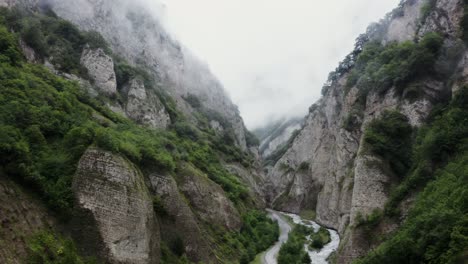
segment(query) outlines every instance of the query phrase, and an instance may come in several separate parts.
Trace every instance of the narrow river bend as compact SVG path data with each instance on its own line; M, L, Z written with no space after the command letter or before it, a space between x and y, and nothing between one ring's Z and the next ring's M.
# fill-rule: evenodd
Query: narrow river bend
M320 227L316 222L308 220L301 219L298 215L287 213L278 212L273 210L267 209L268 214L273 220L277 221L280 229L280 234L279 239L276 244L266 251L262 258L262 264L277 264L277 260L278 254L282 244L286 242L288 238L289 233L292 229L291 225L286 221L285 216L289 216L295 224L298 224L313 228L316 233ZM331 242L327 244L320 250L310 250L307 244L304 245L306 251L309 255L311 259L311 264L328 264L327 259L333 252L337 250L340 241L337 231L330 229L326 229L330 232Z

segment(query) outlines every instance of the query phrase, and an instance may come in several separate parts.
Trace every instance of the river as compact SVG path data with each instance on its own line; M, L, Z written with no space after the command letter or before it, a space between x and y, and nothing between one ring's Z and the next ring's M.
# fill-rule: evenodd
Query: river
M277 221L280 229L280 234L279 239L276 244L266 251L262 259L262 264L277 264L277 256L282 244L287 241L289 233L292 229L291 225L286 221L285 216L289 216L295 224L299 224L314 228L314 231L318 231L320 227L316 222L308 220L304 220L299 216L294 214L278 212L273 210L268 209L268 214L273 220ZM338 233L334 230L330 229L326 229L330 232L331 242L327 244L320 250L310 250L307 244L304 245L305 249L309 255L311 259L311 264L328 264L327 259L333 252L337 250L340 241Z

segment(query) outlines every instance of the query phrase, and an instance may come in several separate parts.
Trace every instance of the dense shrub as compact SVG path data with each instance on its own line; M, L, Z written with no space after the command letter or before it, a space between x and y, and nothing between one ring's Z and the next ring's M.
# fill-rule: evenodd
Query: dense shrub
M408 123L408 119L402 114L396 111L385 111L381 118L373 120L367 127L364 134L364 141L369 151L380 156L389 162L391 168L400 178L404 177L411 164L412 126Z
M221 255L229 256L235 259L240 259L240 263L250 263L258 253L265 251L277 241L279 233L279 228L276 222L267 217L266 213L258 211L248 211L242 215L243 225L240 232L233 232L227 233L222 231L222 241L218 250Z
M48 16L42 15L24 14L17 10L9 11L1 8L0 23L4 23L16 33L12 33L0 25L0 131L0 170L7 176L28 187L33 192L39 194L49 207L61 216L70 216L73 208L72 182L79 159L91 145L126 157L143 170L162 171L171 174L176 173L177 164L190 163L223 188L227 195L238 207L242 213L244 223L240 234L234 233L227 235L239 246L235 252L227 251L232 260L251 260L255 254L266 249L278 238L278 225L261 212L246 212L252 202L247 186L225 169L222 160L239 162L248 166L252 161L250 155L235 146L229 122L217 112L205 111L206 116L221 123L226 129L226 135L217 135L208 130L202 130L188 123L176 107L174 100L157 87L145 70L128 65L123 59L116 59L116 69L119 86L125 85L133 78L141 78L149 88L154 88L171 117L173 124L167 131L145 128L109 110L105 105L106 98L91 98L75 83L58 77L42 66L26 63L18 48L20 37L44 56L52 56L63 61L61 69L75 74L80 71L79 64L80 51L86 43L93 47L107 48L105 41L95 32L83 33L67 22L61 20L52 14ZM32 241L32 263L84 263L74 252L74 247L67 241L49 234L42 234ZM162 263L188 263L181 240L162 246ZM155 195L152 208L162 217L167 213L159 198ZM215 239L223 237L224 229L216 235ZM224 247L229 241L220 241L220 247ZM37 27L37 32L32 32L31 26Z
M296 225L293 229L289 234L288 240L282 245L278 254L278 264L307 264L311 263L310 257L303 247L306 242L306 236L314 234L313 229L302 225Z
M401 184L391 192L391 196L385 207L385 216L394 216L398 214L398 204L411 193L421 192L416 198L414 205L400 228L381 244L378 248L356 263L462 263L466 256L466 249L468 245L468 234L467 223L468 203L466 192L468 188L468 142L467 138L468 132L468 87L463 87L457 94L450 104L442 108L438 108L432 116L429 124L419 129L415 144L411 169ZM376 225L382 214L375 214L364 222Z
M202 104L199 98L196 96L192 94L188 94L188 95L184 97L184 100L188 102L187 103L194 108L197 108L195 109L202 107Z
M80 63L81 54L85 46L88 45L92 48L101 48L110 53L109 47L102 37L97 32L80 32L76 26L69 22L59 18L51 11L41 14L35 13L34 15L24 10L16 9L10 10L3 8L0 11L1 20L6 24L6 26L19 33L20 38L38 54L41 59L52 58L51 61L58 70L65 72L83 76L87 76L87 71Z
M310 247L314 249L319 249L323 248L323 246L329 243L330 243L331 239L330 232L326 229L322 227L320 227L318 231L310 235L310 239L313 241L310 243Z
M252 147L259 146L260 144L260 142L256 135L255 135L251 132L247 130L245 130L245 134L246 142L248 147Z
M414 206L400 229L366 257L355 262L361 264L372 263L462 263L466 258L466 249L468 245L468 201L466 193L468 186L468 155L465 153L436 173L436 180L430 183L417 198Z
M49 231L40 231L29 239L27 242L28 248L28 257L26 263L33 264L85 264L98 263L94 260L86 259L80 256L72 240L61 237Z
M357 58L355 66L351 72L346 85L349 88L355 85L360 89L362 94L366 96L368 92L373 91L381 94L385 93L388 89L394 86L401 95L408 83L426 75L433 73L433 67L443 42L443 38L436 33L428 33L417 43L409 41L401 43L393 43L383 46L378 42L370 42L366 44L363 50Z
M437 1L438 0L426 0L424 4L423 4L421 8L421 12L420 19L422 23L424 23L426 19L429 15L431 11L433 11L436 5Z

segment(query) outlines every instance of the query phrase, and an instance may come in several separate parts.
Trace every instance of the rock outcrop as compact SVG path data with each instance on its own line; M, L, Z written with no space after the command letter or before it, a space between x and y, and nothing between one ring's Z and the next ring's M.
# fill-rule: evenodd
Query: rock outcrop
M142 174L131 162L115 154L97 149L88 149L80 160L76 174L73 181L73 189L76 200L76 232L81 245L91 248L91 252L113 263L159 263L159 228L152 205L152 199Z
M303 118L292 118L290 119L284 119L259 129L256 129L254 132L261 142L259 148L260 152L263 157L267 157L277 150L285 146L295 131L301 129Z
M421 9L424 4L423 0L410 0L402 3L399 8L379 24L376 31L370 31L370 39L380 40L383 45L393 41L402 41L418 39L428 32L437 32L444 37L443 50L450 50L451 56L446 52L441 52L435 66L439 76L430 76L418 81L415 85L421 88L422 94L415 99L399 95L393 88L382 94L372 93L368 95L361 114L357 114L353 106L359 98L357 87L346 88L347 74L342 75L328 87L323 97L312 107L303 127L290 147L269 172L267 183L272 189L271 196L267 197L275 208L296 213L306 209L316 210L317 221L324 225L338 230L343 237L337 263L349 263L354 259L364 254L375 245L365 239L358 229L354 228L357 215L367 216L375 209L382 209L389 196L389 191L394 181L394 176L387 173L380 158L363 151L362 137L368 123L381 116L385 110L395 109L405 115L413 127L418 127L423 124L436 103L450 96L465 80L466 61L464 57L464 48L459 38L460 30L459 24L463 11L462 0L439 0L424 18ZM345 128L344 121L351 117L355 120L352 127ZM382 227L382 234L393 229L392 224Z
M108 96L112 96L116 94L117 90L117 85L116 76L114 70L114 64L113 59L109 56L101 49L85 49L81 57L81 63L88 71L88 73L93 80L95 85L98 89L98 91Z
M149 69L157 81L159 86L164 88L175 100L179 109L196 121L196 117L192 114L195 110L183 99L189 94L197 96L206 108L218 112L231 124L236 136L236 144L244 150L248 150L245 140L245 127L238 110L227 95L221 84L210 71L207 65L198 60L184 47L170 36L161 24L159 17L155 17L156 12L151 13L142 1L118 0L49 0L48 2L59 16L76 24L83 30L92 30L97 31L111 44L113 51L132 63ZM160 11L164 8L159 6L155 8Z
M45 206L38 201L37 198L31 195L25 190L0 173L0 263L7 263L16 264L25 263L28 250L27 240L33 235L42 230L48 230L56 226L56 220L49 213Z
M230 231L239 231L241 226L241 221L239 213L220 186L211 181L207 176L189 164L184 164L177 172L176 180L180 190L189 202L191 207L197 212L199 218L206 224L223 227Z
M140 124L147 125L154 128L166 128L170 123L170 118L159 98L153 91L146 88L142 80L138 79L133 79L124 89L126 92L126 102L124 111L128 117Z
M184 246L184 250L190 260L194 262L215 263L214 258L210 244L203 232L201 224L199 224L195 214L187 203L187 199L179 190L176 181L170 176L151 173L149 177L154 194L160 199L163 206L160 227L165 232L161 232L162 240L170 242L178 239L182 239Z

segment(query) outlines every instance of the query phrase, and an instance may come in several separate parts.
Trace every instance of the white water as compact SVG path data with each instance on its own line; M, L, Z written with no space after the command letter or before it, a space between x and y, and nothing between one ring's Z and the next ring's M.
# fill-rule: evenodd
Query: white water
M289 216L295 224L298 224L313 228L316 233L320 227L316 222L308 220L303 220L297 215L288 213L278 212L271 210L267 210L271 218L277 221L280 227L280 238L278 242L272 247L267 251L262 259L263 264L277 264L277 256L280 248L282 244L286 241L291 230L291 226L283 219L282 219L281 215ZM309 255L311 259L311 264L328 264L327 259L333 252L337 250L340 240L337 232L331 229L327 229L330 233L331 238L331 242L325 245L322 249L318 250L311 250L307 244L304 245L305 250ZM307 237L308 241L311 238Z
M304 246L305 250L309 255L311 260L311 264L328 264L327 259L334 251L336 251L339 245L340 239L338 234L335 230L327 229L330 234L331 241L327 244L320 250L312 250L306 243ZM290 217L291 217L294 223L302 225L313 228L315 233L319 230L320 226L316 222L308 220L304 220L300 218L300 216L294 214L286 213L281 213ZM310 241L310 237L308 235L307 239Z

